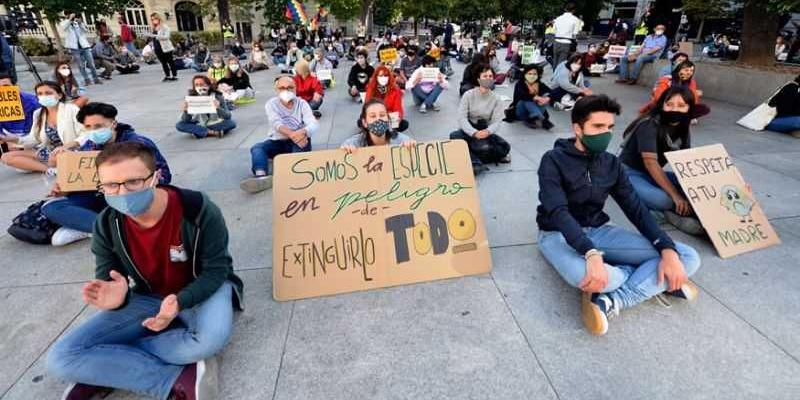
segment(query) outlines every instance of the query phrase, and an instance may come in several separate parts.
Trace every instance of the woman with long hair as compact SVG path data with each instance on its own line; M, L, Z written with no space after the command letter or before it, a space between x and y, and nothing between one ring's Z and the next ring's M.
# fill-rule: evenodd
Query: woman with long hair
M403 91L396 85L396 78L394 74L389 68L384 65L379 65L367 84L365 100L377 99L382 101L385 105L388 111L393 127L399 132L403 132L408 129L409 123L404 119L403 98Z
M2 162L11 167L26 171L46 173L51 176L56 176L57 156L62 152L77 148L87 141L83 126L76 119L79 109L76 105L66 102L66 96L58 82L44 81L36 85L35 92L42 107L35 111L33 115L33 124L29 134L21 137L10 135L4 137L4 141L15 143L24 149L20 151L14 151L3 154Z
M152 43L156 56L161 63L164 74L161 82L172 81L177 81L177 68L175 63L174 54L175 49L170 38L170 30L163 22L159 13L152 13L150 17L152 33L145 36L153 39Z
M84 96L85 89L79 86L78 82L71 68L71 62L63 60L56 64L52 80L59 85L67 100L71 101L80 108L89 101L88 97Z
M695 102L691 118L693 121L710 113L710 108L706 105L699 102L702 95L702 91L698 89L696 81L694 78L695 72L695 64L690 61L686 60L675 66L670 76L661 77L653 91L651 101L645 105L639 110L641 114L645 114L649 112L653 109L663 93L671 87L678 86L682 86L690 90L694 97Z
M690 122L696 105L694 96L689 88L682 86L671 86L662 93L652 110L633 121L624 132L622 148L619 158L623 164L632 185L638 196L649 209L663 213L667 221L683 232L696 235L704 233L702 226L695 216L690 202L684 195L675 173L662 169L668 163L664 153L691 148Z
M366 100L360 115L360 132L346 140L341 146L346 152L353 152L356 148L381 145L401 145L405 147L413 147L416 143L413 139L392 129L390 123L388 110L383 102L377 99Z

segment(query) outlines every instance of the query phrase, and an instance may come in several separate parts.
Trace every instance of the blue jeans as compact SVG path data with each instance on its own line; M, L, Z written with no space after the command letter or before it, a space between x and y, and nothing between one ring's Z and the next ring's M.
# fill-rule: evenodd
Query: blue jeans
M789 133L793 131L800 130L800 116L791 116L787 117L776 117L767 125L765 129L770 131L784 133Z
M43 215L53 222L67 228L88 233L92 232L94 224L97 214L107 206L104 196L98 192L74 192L63 197L52 200L44 204L41 210Z
M425 93L422 89L420 84L413 87L412 92L414 99L415 104L419 105L423 102L429 109L435 103L442 92L443 88L437 83L429 93Z
M269 160L280 154L304 152L311 152L311 139L309 138L306 146L302 148L291 140L269 140L253 145L250 150L252 159L251 168L253 173L260 170L269 173Z
M652 63L657 57L657 55L639 55L636 59L632 67L629 72L629 62L626 56L621 57L620 62L620 70L619 75L620 79L627 79L636 80L642 67L646 63Z
M284 56L273 56L273 62L275 66L278 66L286 63L286 57Z
M626 166L624 166L625 170L632 185L638 196L647 207L652 210L663 211L669 210L671 211L675 209L675 205L672 199L652 178L649 173L640 171ZM673 172L669 171L664 171L667 177L676 189L681 190L681 187L677 178Z
M321 98L317 101L312 100L314 99L308 101L308 103L310 107L313 111L318 111L321 106L323 102L323 98Z
M534 102L530 101L519 101L516 106L516 116L518 120L526 121L530 119L541 118L544 116L543 111L539 105Z
M69 50L74 62L78 65L80 73L83 79L83 85L85 86L89 79L87 74L86 67L88 66L92 76L93 82L98 82L98 77L93 56L90 48L85 48L83 49L69 49Z
M141 57L141 53L139 51L136 47L134 42L128 42L124 44L128 51L136 57L139 58Z
M123 309L109 311L100 311L85 322L67 333L56 342L48 353L46 364L49 373L65 381L126 390L160 399L166 399L184 366L210 357L222 350L230 338L233 324L232 283L225 281L218 290L204 302L192 308L181 311L170 329L155 333L142 326L143 321L158 314L162 299L160 297L130 293L129 302Z
M595 228L583 228L584 232L592 241L597 249L605 253L603 257L608 275L608 284L601 292L609 294L620 308L629 308L667 290L667 281L658 284L658 265L661 259L660 254L646 238L641 235L610 224ZM566 241L563 235L556 231L540 231L538 245L542 254L570 286L577 287L586 275L586 262L582 254L578 254ZM688 276L692 276L700 268L701 260L695 249L681 243L676 243L676 250Z
M220 131L226 133L237 127L233 120L228 119L216 124L207 126L207 127L195 122L187 122L181 121L176 124L176 128L178 131L191 134L198 138L204 138L208 136L208 130Z

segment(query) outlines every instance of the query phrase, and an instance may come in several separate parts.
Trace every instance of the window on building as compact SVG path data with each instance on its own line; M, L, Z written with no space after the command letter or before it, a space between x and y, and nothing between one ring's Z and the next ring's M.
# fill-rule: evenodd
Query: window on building
M204 30L203 22L199 6L195 3L187 1L183 1L175 4L175 16L177 21L178 31L200 31Z
M148 20L147 16L146 11L143 4L136 0L130 0L126 5L124 11L125 19L128 24L132 26L148 26Z

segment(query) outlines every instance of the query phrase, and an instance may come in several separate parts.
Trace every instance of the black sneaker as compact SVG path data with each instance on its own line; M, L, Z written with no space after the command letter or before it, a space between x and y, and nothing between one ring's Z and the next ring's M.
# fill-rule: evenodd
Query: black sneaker
M680 289L670 292L664 292L665 294L676 297L684 299L690 302L696 300L699 296L699 288L692 282L687 280L687 282L682 285Z
M541 124L543 129L548 130L552 129L554 126L554 124L548 120L546 118L544 121L543 119Z
M682 216L672 211L664 211L664 216L667 222L675 227L679 230L685 233L696 236L703 236L706 232L700 221L696 217L686 216Z
M170 81L170 77L165 76L165 77L162 78L161 82L165 82Z
M537 118L532 118L524 121L524 123L528 128L533 129L538 129L539 127L539 122Z
M611 296L601 293L590 294L586 292L582 293L581 306L582 317L585 327L591 334L600 336L606 334L608 330L608 321L611 317L619 314L619 309L615 304Z
M312 113L316 119L320 119L322 115L320 111L316 110L315 109Z
M474 176L477 176L489 170L489 169L487 166L483 165L473 165L472 167Z
M88 400L96 398L105 398L114 391L112 388L103 387L78 383L74 383L69 385L63 394L62 400Z

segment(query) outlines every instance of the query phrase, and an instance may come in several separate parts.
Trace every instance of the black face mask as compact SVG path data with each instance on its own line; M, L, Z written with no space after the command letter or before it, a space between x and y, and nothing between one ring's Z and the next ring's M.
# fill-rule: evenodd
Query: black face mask
M687 124L690 120L688 112L686 113L675 111L661 111L661 120L663 123L671 125L676 123L683 124Z

